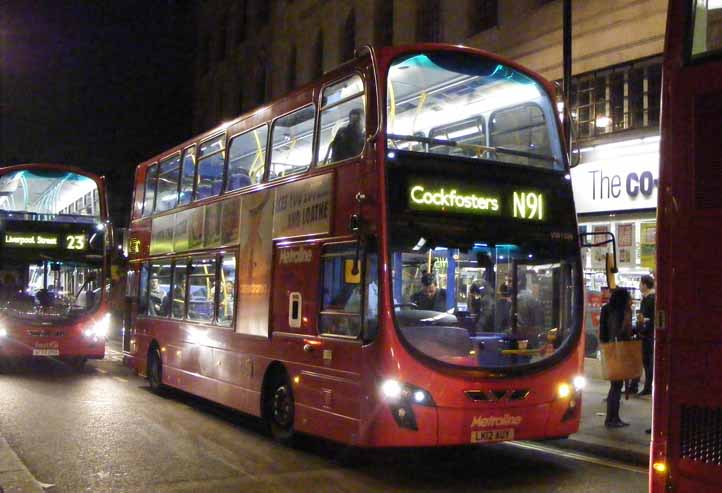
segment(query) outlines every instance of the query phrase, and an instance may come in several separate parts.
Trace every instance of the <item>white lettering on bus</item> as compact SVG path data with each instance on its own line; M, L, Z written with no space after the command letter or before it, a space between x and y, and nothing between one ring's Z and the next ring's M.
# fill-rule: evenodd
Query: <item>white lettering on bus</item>
M312 257L312 251L307 248L300 248L296 249L287 249L281 250L280 255L280 264L286 264L307 263L311 261Z

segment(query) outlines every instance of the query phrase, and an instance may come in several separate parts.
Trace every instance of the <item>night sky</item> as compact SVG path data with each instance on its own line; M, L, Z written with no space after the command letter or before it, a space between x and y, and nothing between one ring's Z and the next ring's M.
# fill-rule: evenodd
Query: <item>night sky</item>
M30 162L48 162L70 164L105 175L109 183L111 212L116 225L127 226L133 169L141 161L190 137L192 130L192 95L195 40L192 2L167 0L31 1L0 1L0 152L0 166Z

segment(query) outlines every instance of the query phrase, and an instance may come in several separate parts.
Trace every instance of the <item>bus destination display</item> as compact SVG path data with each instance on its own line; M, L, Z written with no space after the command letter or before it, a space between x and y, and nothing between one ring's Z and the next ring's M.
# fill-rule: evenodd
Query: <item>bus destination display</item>
M87 239L85 234L64 234L50 233L4 232L4 244L6 247L29 248L39 248L60 249L76 251L84 251L87 247Z

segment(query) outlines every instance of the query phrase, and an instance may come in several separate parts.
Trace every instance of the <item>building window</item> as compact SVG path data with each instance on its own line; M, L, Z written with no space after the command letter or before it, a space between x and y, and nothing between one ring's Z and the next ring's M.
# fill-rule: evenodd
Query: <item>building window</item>
M469 36L493 27L498 24L498 4L497 0L472 0L469 4L469 17L470 23Z
M394 1L390 0L384 0L379 3L379 8L377 12L377 20L375 24L376 30L375 37L379 46L389 46L393 44L394 26Z
M288 89L291 90L295 88L297 81L297 51L295 45L291 47L289 56L289 60L287 68L288 71L287 76L287 81Z
M352 8L343 26L343 29L341 35L341 61L351 60L354 56L355 47L356 27L355 13Z
M245 41L246 37L247 15L247 8L245 0L241 0L238 6L238 10L236 14L236 29L235 38L236 44L240 44Z
M574 77L572 81L571 102L572 115L577 125L577 136L581 139L590 138L625 130L658 127L659 117L661 81L661 62L659 58L654 59L637 62Z
M323 36L323 32L319 31L313 48L311 65L312 69L312 75L311 73L313 79L320 77L323 73L323 47L324 41Z
M416 31L418 40L428 42L438 42L441 38L441 8L439 0L422 0L419 5L419 9L417 13L417 26Z

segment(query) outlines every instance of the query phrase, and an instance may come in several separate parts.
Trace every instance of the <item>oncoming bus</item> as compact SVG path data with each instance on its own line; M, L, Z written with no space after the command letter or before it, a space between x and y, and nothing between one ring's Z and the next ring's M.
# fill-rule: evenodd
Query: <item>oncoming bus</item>
M722 283L722 260L718 251L722 237L722 143L719 132L722 115L722 3L713 1L671 0L669 4L663 72L660 185L658 213L657 254L658 277L657 281L655 338L654 401L650 476L650 492L673 492L709 493L722 491L722 366L719 359L722 346L722 305L719 300Z
M578 236L566 158L550 84L528 70L486 52L455 46L427 44L362 51L358 57L284 98L194 138L138 166L130 238L128 362L156 388L172 386L265 419L275 437L284 440L301 431L359 447L451 445L566 436L577 431L580 417L583 347L581 338L582 290Z
M103 359L105 350L105 334L109 323L105 285L107 272L106 235L108 228L104 180L100 177L71 166L48 164L25 164L0 168L0 363L29 358L58 358L81 369L88 358Z

